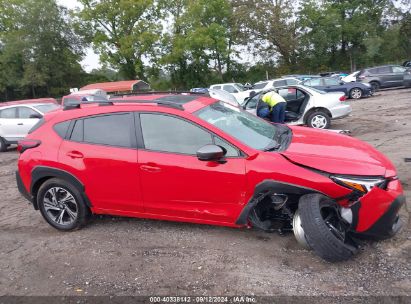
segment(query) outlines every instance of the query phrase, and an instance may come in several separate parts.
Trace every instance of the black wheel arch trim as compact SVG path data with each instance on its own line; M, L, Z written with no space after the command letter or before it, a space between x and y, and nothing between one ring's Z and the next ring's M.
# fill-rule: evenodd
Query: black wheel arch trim
M87 206L87 207L91 208L93 206L85 193L85 187L83 183L76 177L72 174L64 170L45 166L37 166L32 170L31 174L31 178L30 193L33 197L33 205L36 210L38 209L36 198L36 192L41 185L39 182L45 178L49 179L50 178L60 178L65 180L69 182L75 186L80 192Z
M248 217L251 210L261 201L260 197L265 197L269 193L283 193L304 195L310 193L318 193L328 197L328 196L321 192L317 190L311 188L305 187L298 185L272 180L265 180L256 185L253 195L244 207L236 221L236 225L246 225L248 222Z

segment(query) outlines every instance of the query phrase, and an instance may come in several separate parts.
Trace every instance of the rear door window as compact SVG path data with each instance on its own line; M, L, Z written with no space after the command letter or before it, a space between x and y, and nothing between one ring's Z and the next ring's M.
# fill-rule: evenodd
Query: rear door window
M224 90L230 93L238 93L238 91L234 86L230 85L225 85L223 86L223 90Z
M280 87L285 86L287 85L286 80L277 80L279 81L274 81L273 86L276 87Z
M327 78L325 80L324 78L325 85L330 86L332 86L339 85L339 81L335 79Z
M40 115L39 113L28 107L18 107L18 117L22 119L29 119L31 115Z
M13 119L17 118L17 114L16 107L11 107L13 108L8 108L0 111L0 118Z
M392 71L391 67L379 67L377 70L377 74L388 74L392 72Z

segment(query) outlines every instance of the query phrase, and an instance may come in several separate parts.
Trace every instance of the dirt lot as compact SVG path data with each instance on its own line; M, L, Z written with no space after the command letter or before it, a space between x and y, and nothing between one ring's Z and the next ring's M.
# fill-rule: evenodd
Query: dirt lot
M411 208L411 163L404 163L404 157L411 157L411 89L382 91L372 98L352 102L353 114L349 118L334 122L334 128L353 130L352 135L372 144L387 155L395 164L409 200L407 208L402 211L405 221L404 229L394 238L384 242L367 244L362 252L351 261L338 264L330 264L322 261L311 252L300 248L292 235L282 236L251 230L245 230L189 224L125 218L99 217L82 230L69 233L62 233L50 227L42 218L18 193L14 177L18 153L14 150L0 154L0 295L218 295L402 295L411 295L411 227L409 219Z

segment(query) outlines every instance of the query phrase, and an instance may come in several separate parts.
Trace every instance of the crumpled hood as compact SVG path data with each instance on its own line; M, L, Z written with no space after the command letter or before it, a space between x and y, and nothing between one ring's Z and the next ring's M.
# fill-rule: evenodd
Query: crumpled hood
M292 141L287 150L280 152L292 162L330 173L349 175L380 176L393 176L396 174L394 166L385 156L370 145L357 139L344 135L338 134L324 130L318 130L305 127L292 127L293 135Z

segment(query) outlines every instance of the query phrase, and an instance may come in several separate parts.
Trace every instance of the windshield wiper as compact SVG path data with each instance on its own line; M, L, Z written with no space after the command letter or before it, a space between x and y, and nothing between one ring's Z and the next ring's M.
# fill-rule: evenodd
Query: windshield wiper
M282 145L276 142L273 142L273 143L269 145L265 148L264 149L265 152L274 151L278 150L281 146Z

